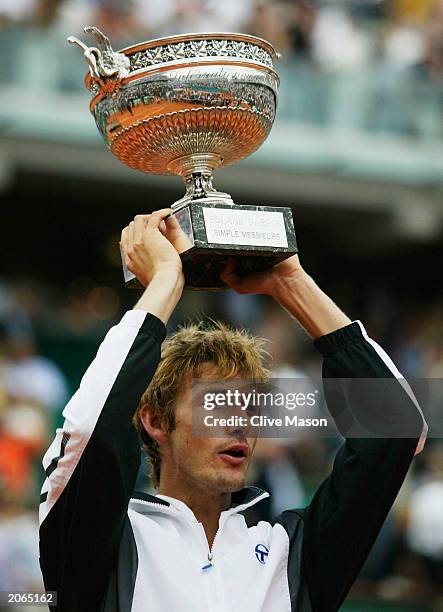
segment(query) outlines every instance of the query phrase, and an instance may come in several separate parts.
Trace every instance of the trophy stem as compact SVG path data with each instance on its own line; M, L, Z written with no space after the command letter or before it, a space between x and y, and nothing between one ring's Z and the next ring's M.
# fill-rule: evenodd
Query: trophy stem
M218 192L213 186L213 169L220 167L223 163L223 159L220 155L208 153L209 154L192 154L181 157L170 162L168 166L168 170L173 173L182 177L186 186L186 193L184 197L173 204L171 208L176 209L194 200L206 199L222 201L228 204L234 205L230 195L225 193Z

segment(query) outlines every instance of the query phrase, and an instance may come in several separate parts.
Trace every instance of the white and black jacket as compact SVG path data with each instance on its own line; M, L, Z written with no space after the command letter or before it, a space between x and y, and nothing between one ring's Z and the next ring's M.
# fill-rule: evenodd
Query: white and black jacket
M176 499L133 493L140 462L140 443L132 422L133 414L158 365L165 327L157 318L138 309L127 313L119 324L109 331L79 388L64 410L65 421L42 461L47 476L42 489L40 511L40 561L46 589L58 593L57 611L70 612L331 612L339 608L365 560L404 479L414 454L423 448L426 426L413 396L399 384L404 415L415 424L416 437L397 439L347 439L338 450L331 475L322 483L308 508L284 511L272 524L263 521L249 528L240 512L269 495L253 487L233 495L231 508L222 513L211 556L203 528L186 505ZM358 321L314 342L324 356L323 377L348 378L401 377L391 361L379 346L369 339Z

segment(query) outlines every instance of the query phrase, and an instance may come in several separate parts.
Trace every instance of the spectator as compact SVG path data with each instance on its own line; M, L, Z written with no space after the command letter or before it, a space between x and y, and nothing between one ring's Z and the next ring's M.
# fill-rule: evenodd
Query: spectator
M36 405L28 404L9 404L3 411L0 421L0 482L7 490L23 497L33 499L36 485L34 469L34 462L39 459L40 454L44 450L48 437L49 423L44 411Z
M30 17L34 9L36 0L2 0L0 6L0 25L6 25L26 22Z
M8 339L8 354L3 367L6 390L9 395L15 399L32 400L54 411L60 409L65 403L68 393L67 382L58 367L48 359L37 354L34 339L30 336L13 336Z
M433 588L443 594L443 458L443 444L435 443L431 448L428 454L428 471L426 481L412 492L409 502L409 512L406 536L410 549L416 553L423 562Z
M23 500L20 496L0 487L0 591L42 591L43 587L38 557L38 520L36 514L28 510Z

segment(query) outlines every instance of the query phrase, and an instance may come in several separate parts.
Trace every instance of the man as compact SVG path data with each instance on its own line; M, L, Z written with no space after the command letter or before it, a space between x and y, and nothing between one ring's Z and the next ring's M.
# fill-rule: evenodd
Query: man
M222 438L196 438L192 437L191 378L259 378L265 373L261 363L262 346L246 334L217 325L207 332L196 326L180 331L167 343L160 361L160 346L166 335L165 326L180 299L185 284L179 255L181 235L166 209L147 216L138 216L121 234L127 266L147 288L134 309L109 332L75 394L64 410L65 422L42 461L47 475L42 491L40 517L41 563L46 589L58 592L58 610L82 612L208 611L227 612L324 612L338 610L368 553L404 479L414 454L423 447L426 426L413 396L394 380L400 375L382 349L368 338L360 322L352 323L316 285L294 257L261 274L239 280L230 265L222 278L238 292L268 294L299 321L324 356L324 377L393 378L400 395L404 417L413 425L414 437L399 439L347 439L337 454L332 473L322 484L306 509L288 509L271 524L263 522L249 529L240 513L268 495L257 488L244 488L245 477L255 441L239 428ZM135 420L147 444L159 490L157 497L132 492L139 466L139 441L131 420L139 405Z

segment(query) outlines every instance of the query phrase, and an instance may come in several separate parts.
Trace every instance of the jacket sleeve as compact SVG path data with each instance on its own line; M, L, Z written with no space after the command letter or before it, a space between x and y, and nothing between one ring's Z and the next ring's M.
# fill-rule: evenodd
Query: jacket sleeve
M339 415L343 426L343 405L348 403L349 413L360 410L373 411L395 431L395 424L405 433L404 437L348 437L337 453L331 474L321 485L304 513L303 560L305 575L314 612L337 611L356 578L399 491L414 455L423 448L427 430L423 415L411 390L383 349L368 337L360 321L318 339L315 344L324 356L323 372L326 400L332 416ZM390 379L388 393L374 393L375 399L364 393L364 385L359 393L343 393L333 379L362 379Z
M115 563L130 497L132 493L140 462L140 446L137 433L132 424L132 418L141 396L148 385L158 365L161 344L166 334L165 326L159 319L143 311L134 310L125 314L121 322L110 330L100 347L96 357L85 374L77 391L64 409L64 423L44 457L43 462L46 478L42 488L40 503L40 562L46 590L57 592L58 600L57 611L98 610L112 569Z

